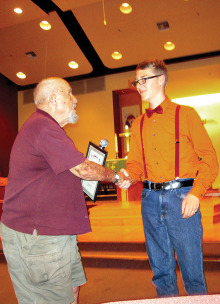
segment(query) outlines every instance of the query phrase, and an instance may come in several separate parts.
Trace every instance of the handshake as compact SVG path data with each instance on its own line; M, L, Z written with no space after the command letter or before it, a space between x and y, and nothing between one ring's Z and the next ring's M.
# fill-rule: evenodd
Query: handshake
M118 173L119 177L119 181L115 184L119 187L126 190L132 185L133 181L129 174L126 170L122 168Z

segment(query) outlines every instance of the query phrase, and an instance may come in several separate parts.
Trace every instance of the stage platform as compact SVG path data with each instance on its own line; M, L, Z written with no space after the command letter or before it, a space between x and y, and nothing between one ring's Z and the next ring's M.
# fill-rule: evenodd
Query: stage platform
M121 267L142 268L149 268L147 254L145 248L145 243L141 215L141 201L123 202L113 201L95 202L87 202L92 230L92 232L77 236L82 257L87 266L102 267L103 263L115 266L120 265ZM200 208L201 208L203 228L204 232L203 244L204 258L204 264L208 264L220 268L220 223L213 223L215 212L215 206L220 203L220 196L206 196L201 202Z
M149 267L148 262L148 257L145 248L145 242L141 214L141 201L130 201L104 200L105 201L87 202L88 209L92 232L78 236L79 247L81 252L82 258L87 265L96 266L102 265L103 262L115 266L123 261L124 267L138 268ZM220 206L220 196L206 196L201 202L200 206L202 215L203 231L204 235L203 240L204 262L211 262L220 265L220 222L215 222L216 214L216 206ZM0 250L2 253L1 243L0 241Z
M118 301L144 299L151 299L156 297L156 293L151 281L152 277L145 248L145 243L141 215L141 205L140 201L126 201L107 200L95 202L87 202L92 232L87 234L78 236L78 240L83 263L88 281L81 289L79 304L97 304ZM201 203L202 220L204 229L204 239L203 243L204 251L204 270L209 294L220 294L220 222L213 224L213 220L216 210L214 207L220 203L218 196L207 196ZM0 280L1 284L0 297L0 303L17 304L12 285L8 274L6 262L1 247L0 249ZM186 295L180 273L177 266L177 282L181 297Z

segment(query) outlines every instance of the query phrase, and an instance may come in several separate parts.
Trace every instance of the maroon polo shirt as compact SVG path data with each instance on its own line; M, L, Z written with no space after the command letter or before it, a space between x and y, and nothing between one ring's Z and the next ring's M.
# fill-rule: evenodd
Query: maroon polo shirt
M35 228L39 235L67 235L87 233L91 231L89 220L80 178L72 174L69 170L85 161L85 158L82 153L78 151L74 144L57 122L45 112L38 109L25 123L22 127L16 138L12 149L10 158L8 182L6 188L1 221L7 226L18 231L31 234Z

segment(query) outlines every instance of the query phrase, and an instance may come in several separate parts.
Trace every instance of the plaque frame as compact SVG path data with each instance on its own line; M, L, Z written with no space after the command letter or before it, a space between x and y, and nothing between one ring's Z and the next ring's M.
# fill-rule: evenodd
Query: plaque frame
M98 146L91 142L90 141L88 147L87 151L86 156L87 159L96 163L103 166L105 165L106 160L108 152L98 147ZM94 202L96 201L96 199L100 182L101 181L92 181L84 180L82 179L81 181L83 190L85 194L87 194L90 199Z

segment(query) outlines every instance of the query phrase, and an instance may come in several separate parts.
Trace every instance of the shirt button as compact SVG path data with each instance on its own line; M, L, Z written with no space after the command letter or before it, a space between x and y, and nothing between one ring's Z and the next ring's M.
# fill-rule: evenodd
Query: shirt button
M156 148L153 149L156 150Z
M158 162L156 162L156 165L158 165Z
M157 121L153 120L153 124L154 123Z
M154 137L156 134L153 134Z
M161 179L162 179L162 177L158 177Z

